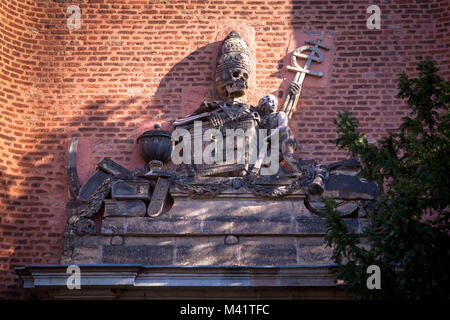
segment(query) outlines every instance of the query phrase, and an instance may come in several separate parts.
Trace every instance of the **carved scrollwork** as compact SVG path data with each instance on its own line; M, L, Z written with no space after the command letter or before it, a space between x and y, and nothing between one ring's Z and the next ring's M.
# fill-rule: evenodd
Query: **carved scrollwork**
M258 178L255 176L249 175L243 178L242 183L245 189L246 189L254 194L265 197L273 198L277 198L285 196L290 194L296 190L302 187L306 187L310 185L313 181L315 176L315 170L313 166L301 166L302 178L297 179L290 184L281 186L276 186L268 184L264 184L258 183Z
M78 207L75 211L70 217L67 222L69 230L74 233L79 235L90 234L95 234L95 223L90 219L102 208L105 198L110 194L111 190L112 183L117 180L127 178L133 178L128 174L121 174L109 177L103 181L93 194L89 201L85 203Z
M94 222L90 219L101 209L104 200L111 191L111 185L115 178L111 177L103 181L102 183L96 190L89 201L85 204L83 204L75 210L74 214L68 219L68 227L74 232L79 235L88 234L95 234L95 226Z
M174 178L172 181L173 183L182 189L188 191L190 195L194 198L199 197L213 197L222 191L226 189L231 185L231 181L227 180L223 181L216 181L209 183L201 182L203 183L190 183L184 179L180 178Z

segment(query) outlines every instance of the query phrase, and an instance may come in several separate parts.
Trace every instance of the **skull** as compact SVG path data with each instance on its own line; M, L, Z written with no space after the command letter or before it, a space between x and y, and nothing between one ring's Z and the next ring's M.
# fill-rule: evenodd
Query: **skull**
M274 95L270 94L268 94L260 99L258 105L258 109L264 114L272 113L276 112L278 104L278 100Z
M249 73L245 69L239 68L232 68L221 71L218 75L217 80L217 89L220 95L229 98L234 98L241 97L245 95L248 88L248 83Z

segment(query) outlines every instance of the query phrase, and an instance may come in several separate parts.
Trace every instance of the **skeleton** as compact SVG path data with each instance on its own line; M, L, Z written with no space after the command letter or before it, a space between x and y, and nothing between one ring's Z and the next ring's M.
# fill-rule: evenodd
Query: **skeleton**
M248 83L249 73L244 69L236 67L231 69L225 70L217 74L217 83L216 87L220 95L233 99L234 98L239 98L244 96L248 87Z
M219 128L227 122L239 120L250 117L255 113L252 107L245 103L246 97L246 92L249 86L248 82L251 71L250 54L248 47L243 38L237 32L232 31L225 39L220 50L216 68L215 81L216 89L224 101L203 102L198 109L185 118L177 120L173 123L175 127L188 124L196 120L209 120L214 127Z
M232 30L224 40L218 54L215 77L215 83L217 91L222 99L218 101L204 101L193 113L186 117L173 122L174 127L181 127L188 130L193 130L195 121L202 121L206 125L204 128L212 127L219 130L227 139L227 129L241 129L249 133L249 137L245 140L245 144L250 144L252 139L256 139L256 128L259 122L260 118L258 113L254 107L246 103L246 94L249 87L249 79L251 72L250 52L244 39L236 32ZM200 165L187 164L188 175L193 176L198 172L204 175L221 175L225 174L244 175L248 170L249 160L246 154L244 163ZM233 152L238 149L234 148Z
M301 176L301 170L300 165L294 155L294 153L297 147L297 143L293 134L288 125L288 119L285 113L281 111L280 112L276 112L278 104L277 98L273 95L269 94L260 99L258 106L258 111L261 116L260 128L270 130L270 134L266 139L269 144L273 136L277 134L280 140L281 157L293 171L293 175ZM261 159L258 159L252 171L254 173L259 170Z

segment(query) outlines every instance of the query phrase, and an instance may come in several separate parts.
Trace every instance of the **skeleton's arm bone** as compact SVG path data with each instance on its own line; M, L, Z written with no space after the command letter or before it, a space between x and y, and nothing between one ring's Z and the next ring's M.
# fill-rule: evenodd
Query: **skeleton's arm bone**
M210 115L210 113L208 112L204 112L204 113L192 115L185 118L180 119L176 120L173 122L173 126L175 127L187 124L196 120L199 120L204 118Z

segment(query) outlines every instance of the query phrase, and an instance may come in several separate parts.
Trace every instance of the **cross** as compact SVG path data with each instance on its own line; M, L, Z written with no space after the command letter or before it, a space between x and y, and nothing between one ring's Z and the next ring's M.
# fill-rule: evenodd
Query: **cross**
M296 49L293 53L291 60L292 65L287 67L290 71L297 72L292 83L298 85L299 89L297 94L292 94L290 91L280 110L285 112L288 118L290 118L295 110L301 91L303 82L305 78L306 74L318 77L323 77L323 72L316 72L309 69L311 64L313 61L319 63L323 62L323 55L319 48L322 48L329 51L330 47L321 43L321 41L324 39L320 38L316 42L309 40L305 41L310 45L303 46ZM306 63L304 67L300 67L297 62L297 58L307 59ZM308 55L301 53L304 51L310 51L312 52Z

